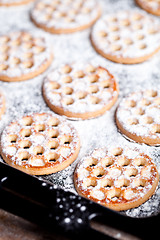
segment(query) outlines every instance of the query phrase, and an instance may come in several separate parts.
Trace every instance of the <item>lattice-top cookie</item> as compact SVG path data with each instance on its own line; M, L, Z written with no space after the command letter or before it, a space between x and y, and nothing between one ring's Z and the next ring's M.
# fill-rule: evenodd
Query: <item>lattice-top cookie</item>
M121 101L117 110L116 117L116 122L121 132L130 138L137 142L144 143L151 145L159 145L160 143L160 91L155 90L151 89L147 89L149 90L145 90L133 93L128 96Z
M42 28L46 31L50 31L49 32L58 34L63 33L71 33L73 32L82 30L89 27L99 18L101 13L100 8L96 0L53 0L39 0L35 5L34 9L32 10L31 17L33 21L38 27Z
M11 123L3 132L1 138L1 154L4 160L10 165L14 167L30 174L38 175L49 174L59 171L65 168L73 162L76 158L78 154L80 146L79 138L75 129L72 125L68 123L62 118L58 117L54 114L48 113L37 113L30 115L26 116L16 121Z
M5 111L5 104L6 106L5 102L5 98L3 93L0 89L0 119L1 117Z
M128 64L132 64L142 62L146 60L154 54L160 49L160 27L158 21L152 17L140 12L134 11L122 11L115 14L108 14L99 20L97 22L92 29L91 38L92 43L97 52L106 58L115 62Z
M45 71L47 67L51 64L52 58L51 50L48 46L44 38L40 37L34 36L30 33L21 31L22 32L15 32L5 35L0 35L0 80L7 81L20 81L32 78L36 76Z
M79 118L84 119L96 117L102 114L113 106L118 96L118 87L116 82L114 78L107 69L101 67L97 67L90 64L78 63L63 65L56 69L51 72L44 81L43 88L43 92L44 98L50 108L57 113L65 115L70 118Z
M6 6L7 7L20 5L27 4L36 0L0 0L0 6Z
M138 5L142 8L148 12L153 14L156 15L160 16L160 0L135 0Z
M78 164L74 174L74 180L76 189L80 195L95 201L105 206L118 211L122 210L126 210L138 206L147 200L154 192L158 184L159 179L157 170L155 165L150 158L146 155L136 150L126 148L116 147L110 147L108 148L103 148L94 150L92 154L83 158Z

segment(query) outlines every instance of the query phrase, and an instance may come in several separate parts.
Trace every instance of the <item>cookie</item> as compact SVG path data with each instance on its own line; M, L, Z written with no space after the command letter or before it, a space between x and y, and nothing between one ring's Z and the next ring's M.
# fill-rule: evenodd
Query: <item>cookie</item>
M0 120L5 111L5 104L6 106L5 102L5 98L3 93L0 89Z
M117 99L118 95L118 86L116 81L114 77L108 70L104 68L82 63L77 62L72 64L66 64L62 65L50 72L44 81L43 86L43 94L44 98L50 109L59 114L67 116L68 118L83 119L93 118L102 115L114 105Z
M146 89L148 90L139 91L132 93L127 97L124 98L120 103L117 110L116 115L116 122L118 127L122 133L131 139L139 143L144 143L150 145L160 145L160 91L152 89Z
M94 26L91 33L91 40L92 44L96 51L104 57L114 62L126 64L134 64L142 62L146 60L159 51L160 47L160 28L158 20L152 17L140 12L134 11L122 11L116 13L108 14L101 18Z
M6 127L2 134L1 139L1 154L5 162L6 162L13 167L23 171L29 174L36 175L41 175L54 173L63 169L70 165L77 157L79 152L80 147L80 143L79 138L75 129L72 125L68 123L62 118L58 117L54 114L48 113L34 113L34 114L25 116Z
M141 8L150 13L155 15L160 16L160 1L158 0L135 0L135 1Z
M94 150L91 154L83 158L79 163L76 168L74 175L74 181L77 192L81 195L107 207L118 211L125 210L132 208L137 207L146 201L152 196L155 191L158 184L159 178L157 169L155 165L152 161L150 157L142 153L137 150L133 150L125 147L124 148L118 147L109 147L107 148L102 148Z
M34 0L0 0L0 6L10 7L11 6L16 6L30 3L31 2L36 1Z
M90 26L94 24L96 20L100 17L101 13L100 7L96 0L80 0L76 1L72 0L54 0L56 1L48 0L39 0L35 5L31 13L31 18L35 25L51 33L56 34L65 34L83 30L90 27Z
M0 36L0 80L9 82L16 81L21 81L29 79L34 77L42 73L48 68L52 61L52 56L50 47L47 44L44 38L35 36L28 32L21 31L19 32L15 32Z

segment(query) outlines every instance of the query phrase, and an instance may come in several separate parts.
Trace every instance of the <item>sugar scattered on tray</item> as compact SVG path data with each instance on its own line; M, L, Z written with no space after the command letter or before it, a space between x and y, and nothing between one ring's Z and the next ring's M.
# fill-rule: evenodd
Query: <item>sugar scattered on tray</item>
M53 47L54 56L53 67L59 66L61 64L85 59L89 61L93 64L95 63L104 67L107 67L119 82L120 90L120 99L129 93L140 89L153 87L154 84L158 89L160 86L160 73L159 68L160 62L159 58L160 54L157 54L150 60L141 64L131 65L126 65L116 64L106 60L97 54L92 47L89 40L90 29L88 30L69 35L51 35L35 27L29 19L29 13L31 6L17 7L19 8L14 7L9 9L4 8L0 8L0 33L4 34L12 30L22 29L36 31L41 35L46 37L48 41ZM76 128L80 136L81 144L81 150L76 161L63 171L47 176L41 178L48 180L54 184L72 192L76 193L73 182L73 173L76 165L80 159L96 148L115 144L116 145L127 146L140 149L154 159L160 174L160 164L158 160L160 156L160 152L159 148L142 145L130 142L123 137L117 130L114 120L115 107L100 118L83 121L70 121ZM45 111L49 111L42 97L41 90L41 85L44 78L49 71L49 70L40 76L28 81L13 83L8 83L0 82L0 86L4 91L7 98L7 107L6 114L2 117L0 125L0 131L10 122L21 117L25 114L29 114L33 112ZM140 206L140 207L126 211L125 214L134 217L149 216L159 211L160 192L159 187L154 196L145 203ZM121 9L137 9L133 1L125 0L118 0L113 5L113 0L101 0L104 13L111 12ZM14 16L14 20L10 16Z

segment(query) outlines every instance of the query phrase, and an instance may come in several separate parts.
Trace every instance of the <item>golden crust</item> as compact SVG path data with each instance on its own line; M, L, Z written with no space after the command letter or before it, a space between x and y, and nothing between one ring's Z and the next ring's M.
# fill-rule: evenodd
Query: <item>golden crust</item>
M80 141L77 133L73 126L69 124L61 118L53 114L49 113L36 114L28 115L17 121L10 124L3 132L1 138L0 150L4 161L13 167L32 175L38 175L51 174L62 170L67 167L77 158L80 148Z
M160 138L158 137L155 138L155 139L151 137L147 136L139 136L126 130L123 126L124 125L120 123L116 115L116 122L118 129L119 127L120 132L126 136L130 139L131 139L136 142L141 143L145 143L145 144L153 146L160 145Z
M117 57L113 55L104 53L94 42L92 38L92 34L90 37L90 38L92 45L98 54L99 53L101 55L105 58L111 61L122 64L137 64L145 61L150 58L160 50L160 47L158 47L155 51L150 54L148 54L144 56L137 58L131 58Z
M140 7L149 13L154 14L152 15L160 16L160 1L158 4L158 1L154 0L150 1L152 2L158 5L157 6L156 8L151 6L150 2L146 0L135 0L135 1L139 7Z
M27 168L23 166L15 165L11 159L6 157L6 156L3 152L2 146L0 144L0 150L3 160L11 166L24 172L33 175L46 175L50 174L55 173L64 169L68 167L71 163L75 161L75 160L78 156L80 148L80 140L79 143L72 157L68 158L67 161L62 162L61 164L57 164L56 166L52 167L31 167Z
M104 57L114 62L124 64L135 64L143 62L150 58L160 50L160 29L158 24L156 20L146 15L139 12L133 11L124 11L122 12L117 12L117 14L109 14L105 16L99 20L97 22L93 27L91 33L90 38L92 45L97 52ZM153 40L155 42L153 45ZM127 32L124 34L122 33Z
M61 115L67 116L68 118L83 119L95 118L103 114L113 106L117 100L119 91L118 84L114 78L107 69L100 67L95 67L91 65L84 65L81 71L76 71L76 65L65 65L64 68L68 67L73 70L68 73L59 73L60 69L54 71L60 74L57 82L54 81L54 79L48 79L48 76L44 81L42 91L44 99L51 110ZM78 89L77 84L84 84L84 89L80 91L76 89ZM63 100L68 99L68 95L73 102L68 105ZM65 83L63 81L63 77L73 80ZM84 108L82 112L81 103L86 104L85 110ZM52 100L57 96L61 99L55 100L55 104ZM87 72L87 66L94 72ZM90 102L93 98L94 101L98 101L95 104ZM78 77L74 75L82 73L83 75ZM64 89L69 89L69 92L64 93ZM106 78L101 76L102 73L106 74ZM109 98L105 98L105 94L109 94ZM82 96L78 95L82 93ZM50 85L53 86L51 89ZM52 88L54 87L54 91Z
M152 89L146 89L148 90L139 91L132 93L127 97L123 99L122 100L117 108L115 115L115 119L117 126L122 134L136 142L140 143L144 143L148 145L154 145L156 146L160 145L159 126L159 118L158 120L159 112L159 102L160 100L159 95L159 91Z
M132 203L126 203L128 202L120 204L114 203L113 202L109 204L102 203L102 205L116 211L122 211L138 207L139 206L146 202L155 192L159 182L159 179L158 174L153 185L152 186L152 187L147 193L145 196L146 197L141 198L137 201L133 201ZM76 190L78 193L80 195L86 198L88 198L84 193L83 195L83 192L79 190L79 187L78 189L76 178L77 180L77 175L75 172L74 177L74 183ZM91 200L100 203L97 201L93 198L89 198Z
M53 58L52 54L50 57L50 58L45 61L41 66L42 67L40 67L33 72L32 73L24 74L20 75L22 76L16 77L9 77L4 75L0 75L0 79L1 81L10 82L16 82L28 80L33 78L39 75L45 71L46 71L49 66L51 65Z
M126 210L137 207L148 200L154 193L158 185L159 179L158 171L156 167L152 161L148 156L144 154L140 154L138 159L138 157L131 159L121 154L112 157L109 153L109 156L103 157L98 156L97 158L90 155L82 160L77 166L74 173L74 184L77 191L80 195L96 202L114 210L119 211ZM130 171L127 169L135 168L138 166L134 166L133 163L136 159L138 164L143 164L138 162L140 158L147 162L142 166L139 165L136 173L129 173L136 176L125 176L125 172ZM116 177L113 175L116 173L110 174L109 170L110 172L114 167L121 171L120 175ZM111 161L109 165L105 167L99 164L108 159ZM144 173L148 167L151 169L150 176ZM91 161L92 159L90 166L84 166L86 160ZM126 161L123 166L117 164L118 161ZM122 149L123 153L126 150L118 147L113 149ZM89 173L85 174L86 169ZM146 185L150 185L148 189ZM99 149L94 150L99 152ZM119 186L116 186L118 182Z
M35 77L44 72L50 65L52 63L53 57L52 53L46 52L48 47L44 39L40 38L37 38L31 35L30 33L26 32L14 32L16 33L11 33L7 35L0 36L2 40L0 44L1 46L1 43L4 49L4 50L0 55L0 80L3 81L9 82L18 81L22 81L30 79ZM20 48L21 48L20 55L16 57L11 53L18 50ZM35 63L33 59L35 57L34 56L37 56L37 59ZM13 69L13 65L14 63L14 67ZM36 68L35 64L37 64Z
M92 21L91 21L87 24L85 24L81 26L75 28L69 29L70 28L66 29L60 28L61 29L54 28L50 28L44 25L37 22L32 16L31 14L31 19L36 26L43 29L44 31L54 34L68 34L73 33L75 32L84 30L90 27L98 20L101 15L101 13L100 8L97 15L97 17Z
M88 22L87 22L84 24L74 27L70 27L69 23L68 22L68 26L67 28L57 27L50 27L46 25L48 24L44 24L38 21L38 19L34 17L32 12L34 11L34 8L30 15L31 19L36 26L43 29L45 31L49 32L53 34L68 34L73 33L75 32L84 30L90 27L98 20L101 15L101 9L98 3L97 6L95 9L97 9L97 13L95 17L93 18L95 19L93 19ZM49 21L52 19L47 20ZM61 4L63 4L62 2ZM70 10L72 10L71 8ZM67 14L66 12L65 14ZM36 5L35 6L36 8ZM73 9L74 11L74 8Z
M89 119L98 117L102 115L108 110L116 103L118 96L114 97L114 99L110 103L99 110L94 112L79 113L75 113L68 111L67 111L62 108L52 105L48 99L45 95L44 90L43 91L43 96L45 100L45 101L51 110L60 115L64 115L69 118L79 119L86 120L84 119Z

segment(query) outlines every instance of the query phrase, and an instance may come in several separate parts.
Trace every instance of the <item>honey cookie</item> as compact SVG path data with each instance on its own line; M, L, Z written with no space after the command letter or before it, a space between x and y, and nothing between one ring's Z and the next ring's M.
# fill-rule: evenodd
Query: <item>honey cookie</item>
M56 34L65 34L83 30L89 27L94 24L95 21L100 17L101 13L100 7L96 0L80 0L76 1L72 0L53 0L55 1L49 0L39 0L35 5L31 13L31 18L35 25L51 33Z
M74 179L75 187L78 193L83 196L103 205L107 207L118 211L125 210L132 208L137 207L146 201L152 196L155 191L158 184L159 178L157 169L155 165L152 161L150 157L136 150L129 149L125 147L124 148L118 147L115 148L111 147L109 148L102 148L94 150L90 155L83 158L79 163L76 168L74 175Z
M112 74L106 69L101 67L97 67L90 64L84 64L78 63L63 65L49 73L44 81L43 86L43 94L44 98L50 109L59 114L64 115L70 118L76 118L84 119L93 118L102 115L114 105L117 99L118 95L118 86Z
M155 15L160 16L160 0L135 0L135 1L141 8L150 13Z
M31 3L29 2L33 2L36 0L0 0L0 6L7 6L5 7L16 6L26 4Z
M5 98L3 93L0 89L0 120L5 111L5 104L6 106L5 102Z
M160 91L155 90L151 89L141 91L137 92L131 94L127 97L122 100L119 105L116 114L116 122L118 127L122 133L131 139L139 143L144 143L150 145L160 145Z
M92 44L96 51L104 57L114 62L126 64L134 64L142 62L146 60L159 51L160 47L160 28L158 20L152 17L140 12L134 11L122 11L115 14L108 14L99 20L97 22L94 26L91 33L91 40Z
M13 167L23 171L29 174L36 175L41 175L54 173L63 169L67 167L77 158L79 151L80 147L80 143L79 138L75 129L72 125L68 123L62 118L58 117L54 114L48 113L37 113L25 116L6 127L2 134L1 139L1 154L5 162L6 162Z
M21 81L29 79L34 77L42 73L48 68L52 61L52 56L50 48L43 37L37 37L28 32L21 31L19 32L15 32L5 35L0 35L0 80L12 82L13 81Z

